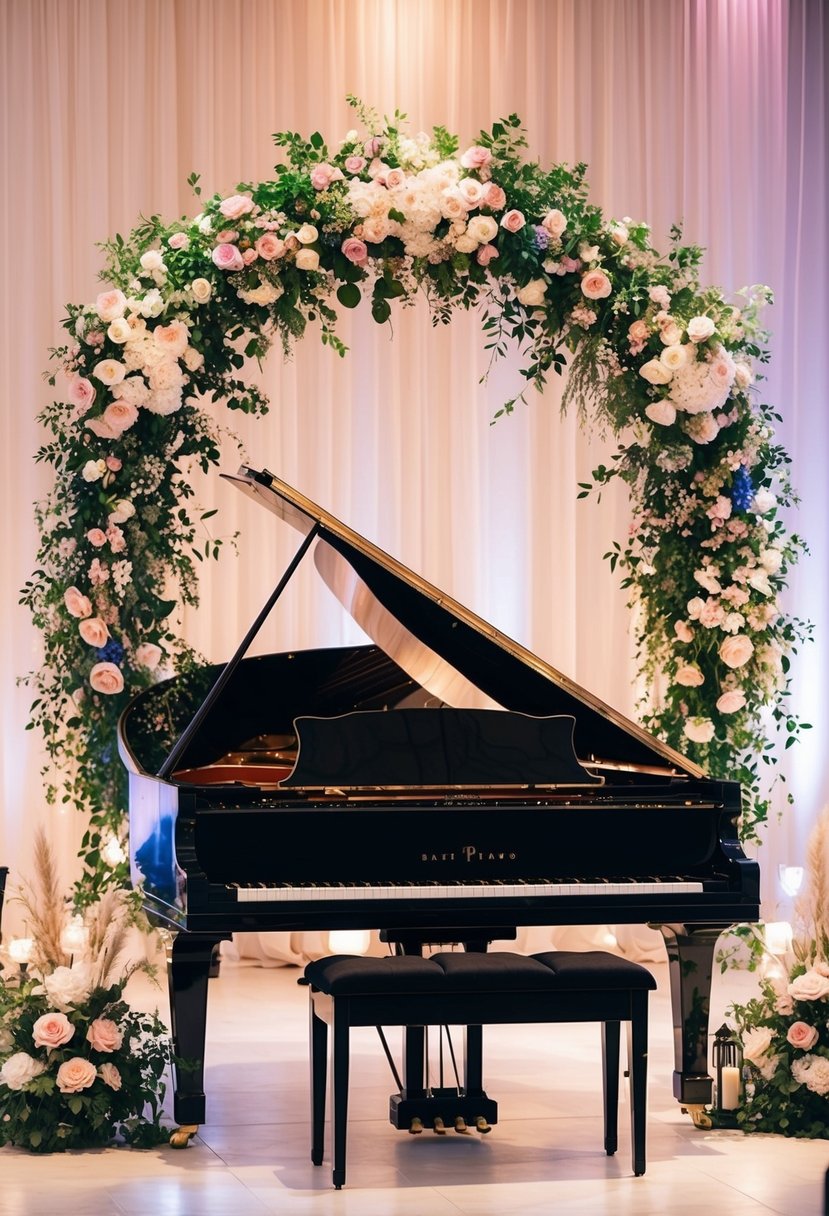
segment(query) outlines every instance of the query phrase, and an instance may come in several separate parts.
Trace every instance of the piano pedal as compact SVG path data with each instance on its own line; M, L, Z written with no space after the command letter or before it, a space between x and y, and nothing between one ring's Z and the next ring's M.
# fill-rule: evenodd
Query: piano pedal
M459 1115L456 1118L454 1122L454 1129L457 1134L468 1134L470 1130L465 1121L464 1117Z
M435 1116L433 1122L433 1131L438 1135L445 1135L447 1130L441 1116Z
M190 1140L199 1130L199 1124L183 1124L171 1131L169 1138L169 1143L172 1148L183 1149L188 1147Z
M492 1129L487 1120L484 1116L478 1116L475 1120L475 1129L481 1134L488 1134Z
M408 1130L411 1135L418 1135L422 1133L424 1129L423 1121L419 1117L415 1116L411 1121Z

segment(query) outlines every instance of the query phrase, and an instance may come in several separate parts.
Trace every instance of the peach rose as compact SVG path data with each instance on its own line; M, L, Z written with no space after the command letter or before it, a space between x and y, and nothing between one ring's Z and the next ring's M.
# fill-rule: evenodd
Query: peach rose
M238 271L244 268L244 263L241 252L235 245L227 243L221 243L213 249L211 257L214 264L218 269L229 272Z
M86 1039L94 1050L108 1053L118 1050L123 1044L123 1031L113 1020L105 1018L98 1018L91 1022L87 1030Z
M754 651L754 647L749 637L742 634L727 637L721 644L718 652L721 659L729 668L735 669L744 665L750 658Z
M317 241L319 236L318 230L313 224L305 223L296 231L295 235L300 244L305 246L310 245Z
M106 535L102 529L98 528L94 528L87 531L86 538L94 547L99 548L103 546L106 542Z
M467 234L479 244L483 244L487 243L496 237L498 230L498 226L493 217L485 215L475 215L469 221L467 227Z
M488 244L479 247L476 253L476 260L481 266L486 266L494 259L499 258L499 252L496 246Z
M672 378L672 372L662 364L660 360L656 359L651 359L639 368L639 375L653 385L663 385L669 383Z
M94 665L90 672L89 681L94 691L108 695L114 695L120 693L124 687L123 675L118 667L110 662L101 662Z
M127 300L123 292L117 289L113 289L108 291L100 293L96 298L95 308L101 320L108 323L123 315L126 308Z
M672 425L676 419L676 409L671 403L665 400L658 400L650 403L645 409L645 413L649 420L659 425Z
M690 643L693 639L694 635L694 631L690 625L685 621L679 620L674 623L674 630L678 640L684 643Z
M516 294L518 301L526 307L537 307L543 305L546 292L547 284L544 279L534 279L518 290Z
M194 280L190 285L190 291L196 303L201 304L208 302L212 294L212 285L209 280L200 277Z
M187 327L182 321L174 320L167 325L157 326L153 331L153 339L156 345L170 356L177 358L183 354L189 344L189 331Z
M134 425L138 418L138 411L135 405L123 400L117 400L109 404L103 413L103 421L110 429L117 438Z
M609 278L603 271L596 269L587 272L581 279L581 290L587 299L600 299L611 295L612 286Z
M525 225L526 221L522 212L517 209L511 209L503 215L500 222L502 227L508 232L515 233L521 230Z
M110 1062L106 1062L98 1068L98 1075L105 1085L115 1091L121 1090L122 1082L120 1073L117 1067Z
M567 223L567 218L559 209L553 209L547 213L541 222L543 227L549 234L553 240L558 240L566 229Z
M96 364L93 370L93 375L102 383L107 386L111 386L119 383L125 378L126 372L126 366L118 360L110 359L105 359Z
M700 687L704 682L704 675L696 665L692 664L686 664L679 667L674 678L675 683L687 687Z
M84 377L76 376L70 381L67 394L70 403L74 405L79 414L85 413L93 404L96 396L96 389L88 379Z
M64 1062L58 1070L56 1078L57 1086L61 1093L76 1093L88 1088L94 1083L97 1073L96 1066L86 1059L75 1057Z
M82 619L92 615L92 606L90 600L78 590L79 589L73 586L66 590L64 594L64 603L66 608L70 615L78 619Z
M396 189L402 186L406 180L406 176L403 170L399 168L392 168L385 174L385 184L388 189Z
M80 621L79 628L80 635L86 643L96 648L104 646L109 635L109 631L105 622L99 617L93 617Z
M739 689L729 689L720 696L716 703L716 709L721 713L727 714L737 712L745 706L746 702L745 694Z
M787 1032L787 1040L792 1047L807 1051L817 1043L819 1036L817 1028L801 1021L795 1021L789 1028Z
M34 1046L40 1048L44 1047L50 1050L55 1049L70 1041L74 1034L75 1029L63 1012L49 1012L37 1019L32 1028Z
M283 255L285 251L285 244L283 240L271 232L266 232L256 241L254 247L256 251L263 260L268 261L273 260Z
M506 204L506 195L503 189L495 183L491 182L487 184L482 200L482 204L491 210L495 211L502 210Z
M484 194L484 186L480 182L473 178L462 178L458 185L458 191L469 211L479 206Z
M158 665L162 656L162 652L160 648L157 644L149 642L142 642L136 649L134 655L134 660L136 665L145 667L153 671Z
M253 202L248 196L240 195L234 195L222 200L219 205L219 211L226 219L235 220L252 211L254 206Z
M649 339L649 328L646 322L641 319L637 319L628 327L628 337L631 342L637 344L643 344Z

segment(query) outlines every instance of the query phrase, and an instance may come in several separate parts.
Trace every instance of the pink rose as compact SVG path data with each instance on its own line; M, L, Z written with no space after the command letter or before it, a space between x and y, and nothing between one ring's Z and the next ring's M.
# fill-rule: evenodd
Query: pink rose
M218 269L230 272L243 269L244 263L241 252L234 244L223 243L216 246L212 253L212 261Z
M499 257L499 251L494 245L488 244L478 248L476 255L476 259L479 264L486 267L492 260Z
M94 547L98 548L102 546L106 543L106 534L99 528L92 528L86 534L86 538Z
M117 472L121 470L122 466L122 461L117 457L110 455L105 458L106 468L112 472Z
M745 706L746 702L745 694L740 689L729 689L720 696L716 703L716 707L719 712L726 714L737 712Z
M106 534L106 538L109 542L112 552L117 553L122 552L126 547L126 543L123 532L116 524L111 524L107 527Z
M91 431L99 438L104 439L113 439L118 437L116 433L112 429L102 418L93 418L85 420L85 427Z
M581 279L581 291L588 299L601 299L610 295L612 288L610 280L603 271L596 269L587 272Z
M526 221L522 211L515 209L511 209L503 215L500 222L502 227L511 233L515 233L521 230L525 225Z
M561 260L560 265L562 266L564 273L574 273L580 270L582 264L580 259L574 259L566 255Z
M80 622L79 627L80 635L87 644L97 648L104 646L109 635L109 631L104 621L99 617L91 617Z
M145 667L151 670L155 669L160 661L162 654L160 647L154 643L148 642L142 642L136 649L134 655L134 660L136 665Z
M73 586L66 590L64 594L64 603L66 608L70 615L78 619L82 619L92 615L92 606L90 600L75 587Z
M374 136L366 140L364 144L364 150L366 157L376 157L380 151L382 146L382 142L378 137Z
M310 173L310 178L312 186L319 191L325 190L330 185L332 181L337 180L342 177L341 171L329 164L325 163L321 163L314 166Z
M482 205L493 211L502 210L506 205L506 196L504 190L499 186L494 183L490 182L486 186L482 200Z
M676 421L676 409L670 402L663 400L658 400L648 404L645 409L645 413L649 420L658 425L670 426Z
M119 317L123 316L126 306L126 297L123 292L117 289L113 289L98 294L95 305L99 318L108 324Z
M114 437L118 437L135 424L138 418L138 412L135 406L123 400L119 400L110 403L105 410L103 416L104 423L112 432Z
M704 682L704 675L696 665L692 664L686 664L679 667L674 678L675 683L687 687L700 687Z
M693 639L694 635L694 631L688 623L682 620L679 620L674 623L674 630L678 640L684 643L690 643Z
M37 1019L32 1027L34 1047L44 1047L50 1050L57 1048L70 1041L74 1034L75 1029L63 1012L49 1012Z
M58 1088L61 1093L76 1093L88 1088L94 1083L97 1073L95 1065L83 1058L76 1057L62 1063L58 1070L56 1079Z
M183 232L178 232L171 235L168 239L168 244L171 249L180 250L189 248L189 238L187 234Z
M356 265L362 265L367 261L368 255L367 245L361 240L355 237L349 237L344 240L341 246L342 253L348 260Z
M251 265L259 256L255 248L249 247L242 254L244 264L247 266Z
M297 252L295 263L297 268L306 271L314 271L318 270L320 260L319 255L315 250L308 248L302 248Z
M255 243L254 247L261 258L266 261L273 260L282 256L285 251L285 245L284 241L271 232L265 232Z
M385 184L388 189L396 189L403 185L406 179L404 171L398 168L391 168L385 176Z
M121 1090L122 1082L120 1073L117 1067L110 1062L105 1062L98 1068L98 1075L105 1085L115 1091Z
M351 155L345 159L345 169L351 174L358 174L364 169L367 162L364 157L357 155Z
M807 1051L817 1043L819 1036L817 1028L801 1021L796 1021L789 1028L787 1032L787 1040L792 1047Z
M631 324L628 329L628 336L630 341L637 344L643 344L648 340L649 334L649 329L647 323L640 318Z
M721 644L718 652L721 659L729 668L735 669L744 665L750 658L754 650L753 644L747 635L738 634L726 638Z
M250 213L254 207L253 201L248 196L240 195L235 195L222 200L219 206L220 213L227 219L235 220L246 214Z
M90 1023L86 1036L87 1040L94 1050L109 1053L117 1050L122 1046L123 1038L123 1032L115 1022L106 1018L98 1018Z
M90 381L84 377L76 376L70 381L67 394L70 403L74 405L79 415L84 413L93 405L96 395L96 390Z
M110 662L99 662L92 667L89 677L90 684L95 691L107 695L114 695L120 693L124 687L123 675L118 667Z
M235 243L239 238L239 232L234 229L223 229L215 235L215 240L217 244L228 243Z
M490 164L492 160L492 155L489 149L479 145L475 145L470 147L461 155L460 162L463 167L469 169L480 169Z

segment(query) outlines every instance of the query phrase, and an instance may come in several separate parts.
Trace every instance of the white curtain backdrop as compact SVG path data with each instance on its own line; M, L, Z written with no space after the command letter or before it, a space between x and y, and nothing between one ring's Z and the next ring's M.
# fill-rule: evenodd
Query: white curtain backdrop
M405 110L415 131L441 122L471 143L480 127L516 111L527 125L531 154L543 163L587 161L593 200L613 216L646 218L663 247L671 222L682 220L686 238L707 246L704 279L732 289L763 281L776 292L768 398L778 404L803 503L793 523L812 546L788 593L787 609L815 622L817 640L797 664L793 707L816 726L807 742L786 754L784 767L795 802L769 828L760 853L768 918L787 912L777 882L777 863L802 860L804 840L829 791L824 690L829 632L827 283L826 16L821 0L0 0L0 185L7 237L0 297L2 483L2 628L0 632L0 864L27 867L33 827L46 822L69 878L83 827L77 816L44 805L39 740L25 731L29 693L15 681L38 661L38 639L16 595L33 568L37 541L30 505L48 489L48 471L32 459L43 437L35 418L50 392L41 377L66 301L95 298L101 257L94 244L155 212L173 216L199 211L185 179L197 169L207 194L270 175L275 158L273 130L321 131L333 142L356 123L344 97L353 92L382 111ZM380 329L360 310L340 327L351 353L340 361L310 333L287 364L275 350L261 378L273 405L264 421L223 415L251 456L620 710L632 715L637 695L625 597L601 556L629 524L622 492L578 504L576 487L613 446L560 412L557 386L491 427L492 414L519 384L515 362L506 361L481 385L487 366L477 317L463 315L445 330L414 309ZM295 546L273 520L214 478L198 480L199 501L222 508L211 524L223 536L239 531L239 553L204 571L201 609L184 614L186 636L214 661L228 656L278 577ZM306 569L258 641L260 651L337 644L360 634ZM239 455L229 438L223 467L235 470Z

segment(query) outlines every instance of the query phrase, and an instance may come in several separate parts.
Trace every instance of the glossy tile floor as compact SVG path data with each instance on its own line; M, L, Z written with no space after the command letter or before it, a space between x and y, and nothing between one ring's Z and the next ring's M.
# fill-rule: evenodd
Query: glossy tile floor
M652 966L660 985L651 1002L648 1168L642 1179L631 1176L626 1094L620 1114L620 1149L613 1159L602 1148L599 1035L597 1026L497 1027L486 1031L486 1088L499 1101L501 1121L489 1136L408 1136L387 1123L387 1100L394 1087L375 1031L353 1031L351 1100L347 1184L341 1192L332 1190L329 1160L319 1169L310 1165L307 1078L307 994L296 984L297 968L266 970L224 965L221 978L211 982L207 1082L210 1121L185 1151L166 1149L144 1152L121 1149L38 1157L7 1148L0 1150L0 1216L244 1216L271 1213L307 1216L599 1216L699 1216L822 1215L823 1179L829 1160L829 1143L695 1130L671 1096L672 1049L666 966ZM711 1028L718 1026L728 1001L744 997L749 977L731 973L717 982ZM145 986L133 992L135 1002L164 1006L160 992ZM393 1049L399 1045L398 1031L390 1030Z

